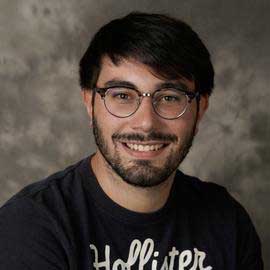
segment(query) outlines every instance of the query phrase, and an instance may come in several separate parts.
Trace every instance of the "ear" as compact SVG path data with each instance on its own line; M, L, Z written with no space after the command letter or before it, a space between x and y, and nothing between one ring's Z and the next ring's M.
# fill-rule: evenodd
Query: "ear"
M92 109L93 111L92 105L93 91L90 89L83 89L81 90L81 94L83 101L83 102L87 110L87 112L90 118L92 118Z
M199 128L199 124L202 119L203 116L208 108L209 104L209 96L208 94L204 94L200 96L200 101L199 101L200 103L198 115L196 125L195 132L195 136L198 132Z

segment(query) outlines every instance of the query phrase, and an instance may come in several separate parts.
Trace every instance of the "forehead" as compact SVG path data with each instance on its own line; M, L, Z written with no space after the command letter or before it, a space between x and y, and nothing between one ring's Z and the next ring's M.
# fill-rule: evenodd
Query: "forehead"
M149 90L156 86L168 81L155 74L152 68L134 59L130 58L124 58L115 65L107 55L102 58L100 73L97 82L97 87L104 87L105 83L112 80L121 81L126 81L130 83L143 90L144 88ZM174 83L181 83L186 85L189 90L194 90L195 86L194 82L183 78L179 78L179 80L170 80L170 82Z

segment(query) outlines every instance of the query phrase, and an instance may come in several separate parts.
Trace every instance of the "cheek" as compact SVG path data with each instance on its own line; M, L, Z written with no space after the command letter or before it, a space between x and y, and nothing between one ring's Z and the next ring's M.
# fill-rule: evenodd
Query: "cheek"
M194 124L195 118L193 112L189 111L188 111L180 118L175 120L175 122L170 125L167 125L171 128L167 129L169 133L172 133L176 135L180 140L188 136L192 133L194 128Z
M117 132L121 128L121 124L123 120L112 115L106 109L102 100L96 100L96 102L94 108L94 115L100 130L101 130L103 137L107 140L111 140L111 137L113 133Z
M180 120L180 124L179 125L188 130L193 128L196 118L196 104L194 103L192 103L192 106L188 107L187 111L182 116L179 120Z
M183 120L184 118L185 120L191 122L189 123L193 123L194 119L195 121L196 116L197 106L197 102L195 101L193 101L187 109L187 110L183 116Z

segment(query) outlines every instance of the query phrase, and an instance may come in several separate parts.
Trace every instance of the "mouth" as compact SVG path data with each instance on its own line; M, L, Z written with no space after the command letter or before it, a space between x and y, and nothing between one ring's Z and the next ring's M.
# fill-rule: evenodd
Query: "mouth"
M162 153L164 150L169 144L170 143L154 142L135 142L120 142L120 143L125 151L130 155L139 158L148 158L155 157Z
M151 144L147 144L131 143L123 143L124 145L132 150L138 151L141 152L158 151L160 149L166 146L166 144L161 143Z

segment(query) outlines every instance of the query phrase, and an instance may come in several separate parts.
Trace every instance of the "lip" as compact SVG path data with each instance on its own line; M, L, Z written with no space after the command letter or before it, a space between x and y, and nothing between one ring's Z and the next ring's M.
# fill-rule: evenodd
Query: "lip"
M160 149L155 151L151 151L145 152L133 150L128 147L124 144L127 144L124 142L118 142L125 152L127 152L130 156L141 159L145 159L154 158L161 154L167 148L168 144L167 142L166 145ZM158 144L162 144L161 142L157 143L158 142L153 143L147 142L148 143L143 142L145 143L139 142L141 143L135 142L137 143L128 141L130 142L127 143L133 144L151 145Z
M163 144L167 146L169 144L168 142L160 141L150 141L146 142L130 141L118 141L121 143L128 144L126 143L130 144L145 145L154 145Z

